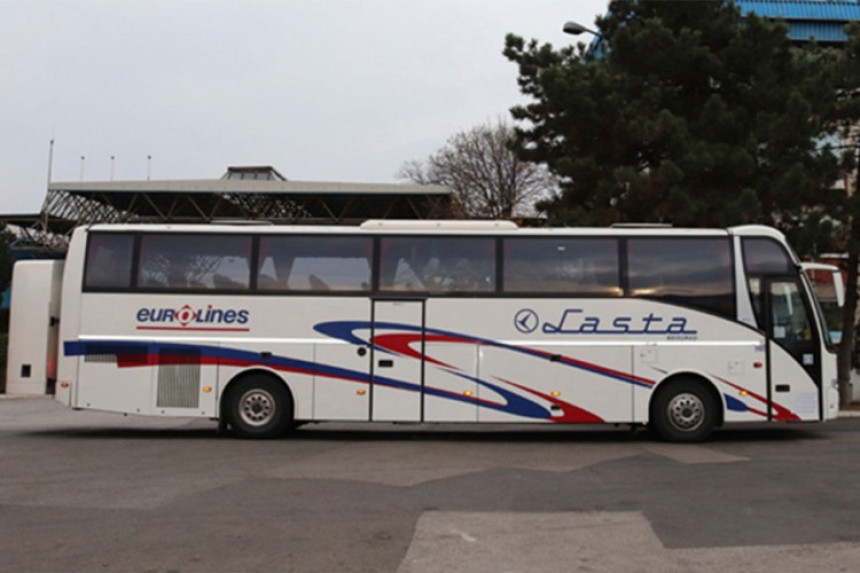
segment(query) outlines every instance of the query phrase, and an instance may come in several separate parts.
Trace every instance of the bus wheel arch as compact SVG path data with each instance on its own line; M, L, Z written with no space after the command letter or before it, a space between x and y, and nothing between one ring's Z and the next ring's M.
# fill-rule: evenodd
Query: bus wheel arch
M652 394L649 406L649 427L665 440L675 442L698 442L706 440L715 428L722 425L724 418L724 406L721 396L712 382L697 374L683 373L672 375L659 384Z
M221 397L219 410L222 423L226 423L233 435L243 438L269 439L279 437L294 427L295 403L292 393L283 379L267 370L256 369L240 373L229 381Z

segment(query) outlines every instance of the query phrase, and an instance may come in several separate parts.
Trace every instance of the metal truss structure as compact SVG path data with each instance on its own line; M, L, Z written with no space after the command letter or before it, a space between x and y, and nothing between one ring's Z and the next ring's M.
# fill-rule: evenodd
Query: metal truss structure
M99 223L208 223L228 221L267 221L276 224L317 224L334 225L357 224L369 219L440 219L451 217L451 191L442 186L305 182L287 181L271 167L231 168L222 179L211 180L54 183L50 185L41 211L38 215L0 216L16 238L13 247L17 250L60 252L65 251L71 231L77 226Z

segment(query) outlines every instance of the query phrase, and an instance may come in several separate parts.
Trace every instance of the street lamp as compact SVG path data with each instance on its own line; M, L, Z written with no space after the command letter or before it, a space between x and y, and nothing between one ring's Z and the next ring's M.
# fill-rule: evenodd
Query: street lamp
M583 33L589 33L593 35L598 38L600 38L601 34L578 23L574 21L567 21L563 26L563 32L568 34L575 35L579 35Z

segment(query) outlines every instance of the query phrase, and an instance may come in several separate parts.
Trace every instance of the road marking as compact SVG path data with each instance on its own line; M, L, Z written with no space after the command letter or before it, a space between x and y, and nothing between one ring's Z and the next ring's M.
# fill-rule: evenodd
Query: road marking
M653 444L645 445L643 448L651 453L671 459L680 463L687 464L730 463L749 461L749 458L730 454L707 447L688 444L670 444Z
M686 549L668 549L663 546L647 519L639 512L548 513L473 512L426 512L420 517L408 550L398 569L398 573L473 573L569 571L681 572L686 571L743 571L747 573L792 572L853 570L860 561L860 543L840 543L773 546L746 546Z
M476 538L464 532L455 529L451 531L456 535L460 536L463 540L469 543L473 543L478 542Z

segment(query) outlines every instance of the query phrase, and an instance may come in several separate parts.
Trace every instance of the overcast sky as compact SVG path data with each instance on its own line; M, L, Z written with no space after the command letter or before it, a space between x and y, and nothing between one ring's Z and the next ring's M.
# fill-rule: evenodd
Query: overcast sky
M228 165L272 165L291 180L391 183L404 160L425 158L454 133L500 117L508 119L510 106L524 101L516 85L516 66L501 55L507 32L560 46L577 40L560 32L567 19L591 25L605 10L609 0L245 0L239 1L121 0L0 0L0 57L4 86L0 94L0 214L38 212L46 191L49 141L55 139L52 182L81 180L81 156L85 156L84 181L109 181L113 154L115 180L145 180L148 154L152 156L152 179L220 178Z

